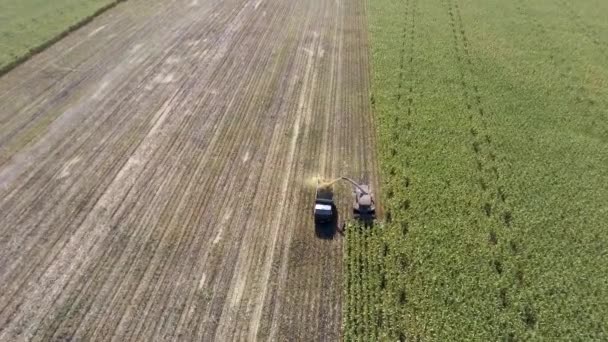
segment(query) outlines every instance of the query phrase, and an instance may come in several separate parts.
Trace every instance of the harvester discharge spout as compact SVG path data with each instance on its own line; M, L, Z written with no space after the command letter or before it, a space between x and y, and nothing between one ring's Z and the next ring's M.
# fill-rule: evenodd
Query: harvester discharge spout
M351 184L354 188L353 218L370 225L376 219L375 204L373 194L368 184L360 184L350 178L343 176L327 182L317 182L317 188L315 200L315 222L318 222L333 218L337 214L333 198L333 185L340 181L345 181Z

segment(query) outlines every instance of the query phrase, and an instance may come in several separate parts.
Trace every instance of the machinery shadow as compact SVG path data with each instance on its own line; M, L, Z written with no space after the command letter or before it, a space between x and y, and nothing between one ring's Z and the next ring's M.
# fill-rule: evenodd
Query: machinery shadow
M332 221L323 223L315 223L315 234L318 238L328 240L333 240L336 234L339 229L338 224L339 226L339 211L335 207L331 209L336 213L333 218Z

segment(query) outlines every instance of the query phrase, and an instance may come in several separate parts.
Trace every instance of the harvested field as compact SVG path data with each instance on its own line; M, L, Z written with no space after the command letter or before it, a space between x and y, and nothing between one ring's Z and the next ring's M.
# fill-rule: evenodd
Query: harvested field
M367 32L364 3L356 0L318 1L235 0L219 1L176 0L131 0L115 7L0 79L0 341L23 340L213 340L259 339L338 340L341 334L342 238L320 239L315 236L311 213L314 190L310 181L315 176L349 175L356 179L377 181L369 101ZM343 189L339 193L341 213L347 212L350 191Z

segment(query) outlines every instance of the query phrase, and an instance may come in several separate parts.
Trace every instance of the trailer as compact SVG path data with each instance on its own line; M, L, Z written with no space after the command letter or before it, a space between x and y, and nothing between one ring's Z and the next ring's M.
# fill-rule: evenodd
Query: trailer
M335 217L336 213L336 209L333 198L333 186L329 185L323 186L318 183L317 185L316 192L314 210L314 215L315 223L318 224L328 223L333 221Z

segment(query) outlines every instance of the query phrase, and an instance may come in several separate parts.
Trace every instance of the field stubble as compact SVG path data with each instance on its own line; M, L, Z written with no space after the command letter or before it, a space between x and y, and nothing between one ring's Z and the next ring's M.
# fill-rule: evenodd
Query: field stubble
M66 338L111 340L192 339L336 339L340 338L342 266L342 239L326 240L315 238L310 209L315 191L305 182L312 177L346 175L375 182L374 141L368 100L367 37L363 3L353 2L197 1L155 2L132 0L110 11L4 76L0 83L0 206L1 216L0 255L0 340L28 339L43 340ZM346 213L350 191L339 189L340 207Z

